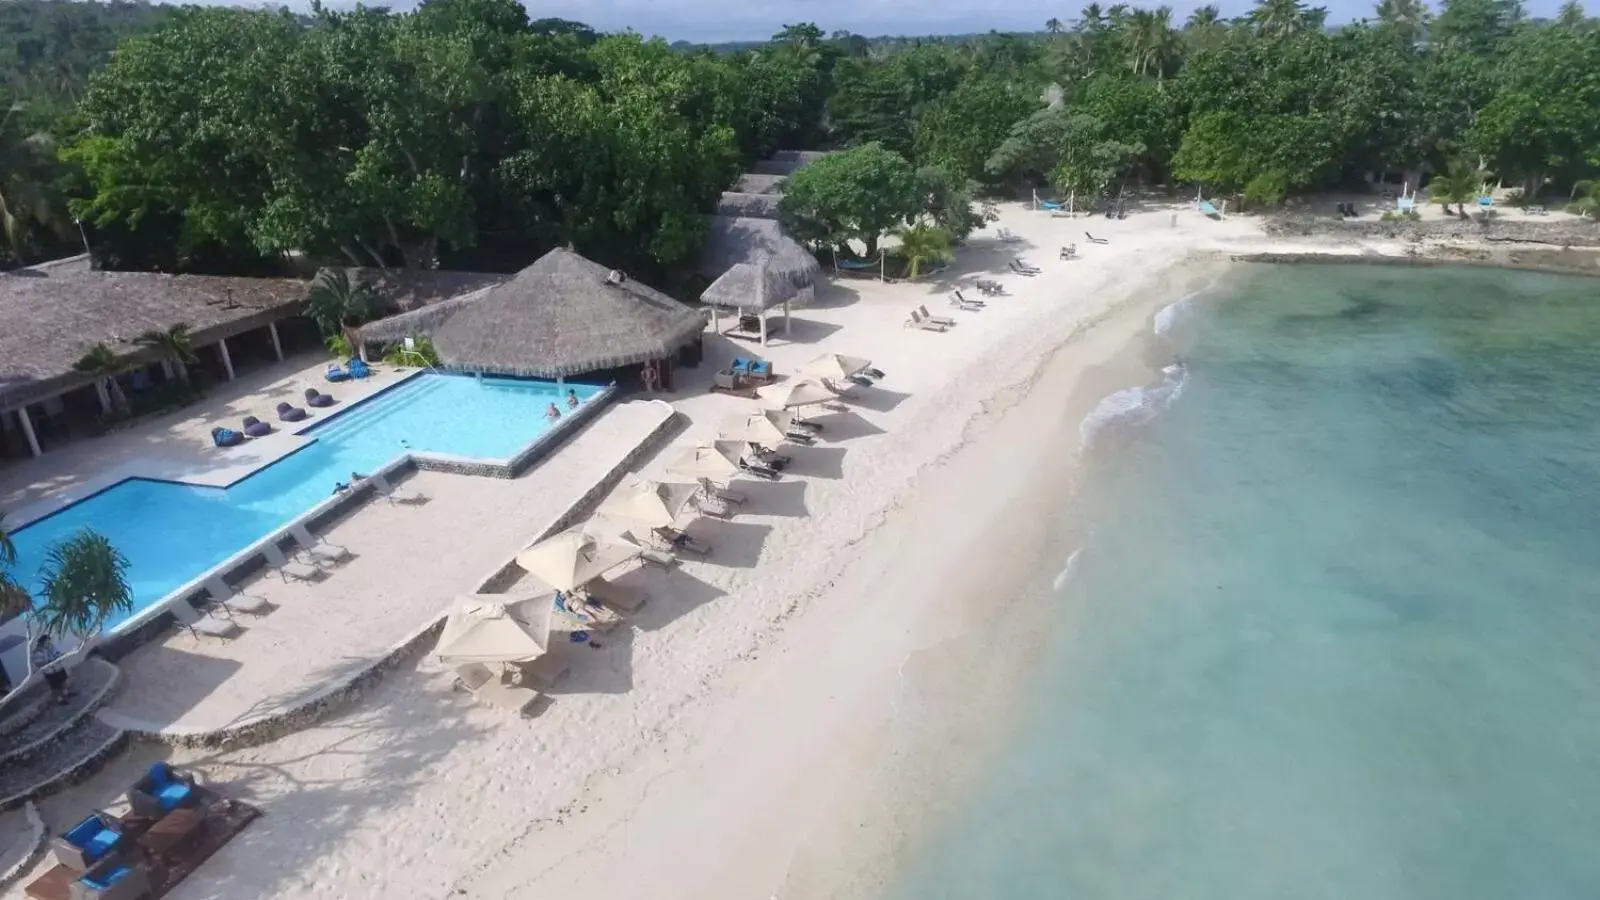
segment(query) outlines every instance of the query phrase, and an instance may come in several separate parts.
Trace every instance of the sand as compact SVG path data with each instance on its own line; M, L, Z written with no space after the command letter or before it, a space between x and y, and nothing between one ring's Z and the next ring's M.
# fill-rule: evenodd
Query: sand
M1026 666L1039 586L1018 581L1048 566L1039 537L1026 528L1067 490L1039 473L1065 469L1081 412L1129 371L1115 361L1156 307L1212 277L1177 265L1190 257L1280 249L1249 219L1207 220L1181 206L1115 221L1055 218L1011 205L997 224L1022 238L1012 245L980 233L947 273L918 285L841 280L764 353L784 373L823 351L871 357L889 378L828 423L827 442L794 450L793 476L775 484L739 482L752 499L732 522L697 520L687 529L716 547L709 561L628 576L652 595L630 631L607 634L598 650L579 649L549 708L525 723L452 692L448 675L428 661L393 673L345 713L269 745L231 752L170 751L223 791L249 798L267 814L171 897L402 897L655 898L872 896L1005 731L1009 675ZM162 747L128 752L99 775L40 804L52 825L110 800ZM712 435L720 419L753 403L705 391L709 364L670 398L690 423L680 443ZM1009 291L979 313L951 309L946 292L973 277L996 277ZM961 322L944 335L901 327L915 303ZM711 361L755 349L715 336L707 344ZM1002 273L1013 254L1045 269L1037 278ZM1081 259L1058 261L1057 247L1076 240ZM677 445L639 468L656 474ZM1110 239L1109 245L1085 245L1083 228ZM464 536L474 524L449 523Z

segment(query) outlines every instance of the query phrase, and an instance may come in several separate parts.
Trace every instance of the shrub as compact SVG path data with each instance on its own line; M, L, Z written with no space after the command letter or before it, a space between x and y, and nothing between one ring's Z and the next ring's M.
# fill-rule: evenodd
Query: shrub
M389 346L383 355L383 361L392 365L437 367L439 363L438 355L430 339L422 336L413 336L414 348L409 350L402 343Z
M325 344L331 355L337 359L342 360L347 359L355 355L351 342L345 334L341 333L329 336L325 340Z

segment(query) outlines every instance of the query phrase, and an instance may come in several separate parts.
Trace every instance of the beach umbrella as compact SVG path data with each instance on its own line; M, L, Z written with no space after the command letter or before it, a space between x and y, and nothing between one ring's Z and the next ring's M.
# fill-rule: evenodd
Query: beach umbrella
M792 425L794 415L786 410L767 410L748 414L737 414L724 419L719 428L719 438L727 441L752 443L773 448L786 440L786 433Z
M708 444L701 444L688 449L667 466L667 474L696 480L706 478L718 481L726 481L740 474L739 461L744 451L744 443L718 439Z
M800 378L762 387L757 390L757 395L778 409L788 409L836 400L837 395L819 382L808 378Z
M799 369L802 374L814 376L818 378L832 380L845 380L870 367L871 361L867 359L844 356L836 354L823 354L809 362Z
M590 534L579 526L542 540L518 554L515 559L517 565L551 588L564 592L571 592L608 571L639 557L639 548L606 537Z
M596 511L600 515L642 525L652 529L670 526L684 510L692 504L700 490L699 484L660 482L629 476L601 502Z
M435 651L440 660L447 664L528 662L541 656L549 650L549 635L554 609L553 591L530 591L513 594L474 594L461 596L446 621Z

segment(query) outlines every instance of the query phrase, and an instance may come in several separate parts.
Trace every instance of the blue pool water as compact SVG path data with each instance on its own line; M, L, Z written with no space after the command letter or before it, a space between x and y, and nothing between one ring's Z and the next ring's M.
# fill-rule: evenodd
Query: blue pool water
M550 427L543 414L550 402L560 402L567 388L586 401L602 389L593 386L534 381L423 374L347 410L312 411L328 419L307 433L315 442L225 489L132 478L16 531L13 536L19 556L12 576L31 588L50 545L86 527L104 534L127 557L136 610L146 607L326 500L337 482L348 482L351 472L371 472L410 450L500 460L514 455Z

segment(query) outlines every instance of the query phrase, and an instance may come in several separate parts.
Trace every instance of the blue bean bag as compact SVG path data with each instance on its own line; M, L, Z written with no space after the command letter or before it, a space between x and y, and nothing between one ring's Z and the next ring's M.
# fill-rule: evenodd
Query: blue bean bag
M313 388L307 388L304 394L306 402L310 407L323 408L333 405L335 401L331 395L324 394Z
M244 433L251 437L261 437L270 434L272 430L270 424L261 421L253 416L249 416L244 419L242 424Z
M286 402L281 402L276 406L276 410L279 420L287 422L298 422L307 418L308 414L306 410L302 408L294 406Z
M217 427L212 429L211 434L214 444L218 447L232 447L243 443L245 439L243 434L224 427Z

